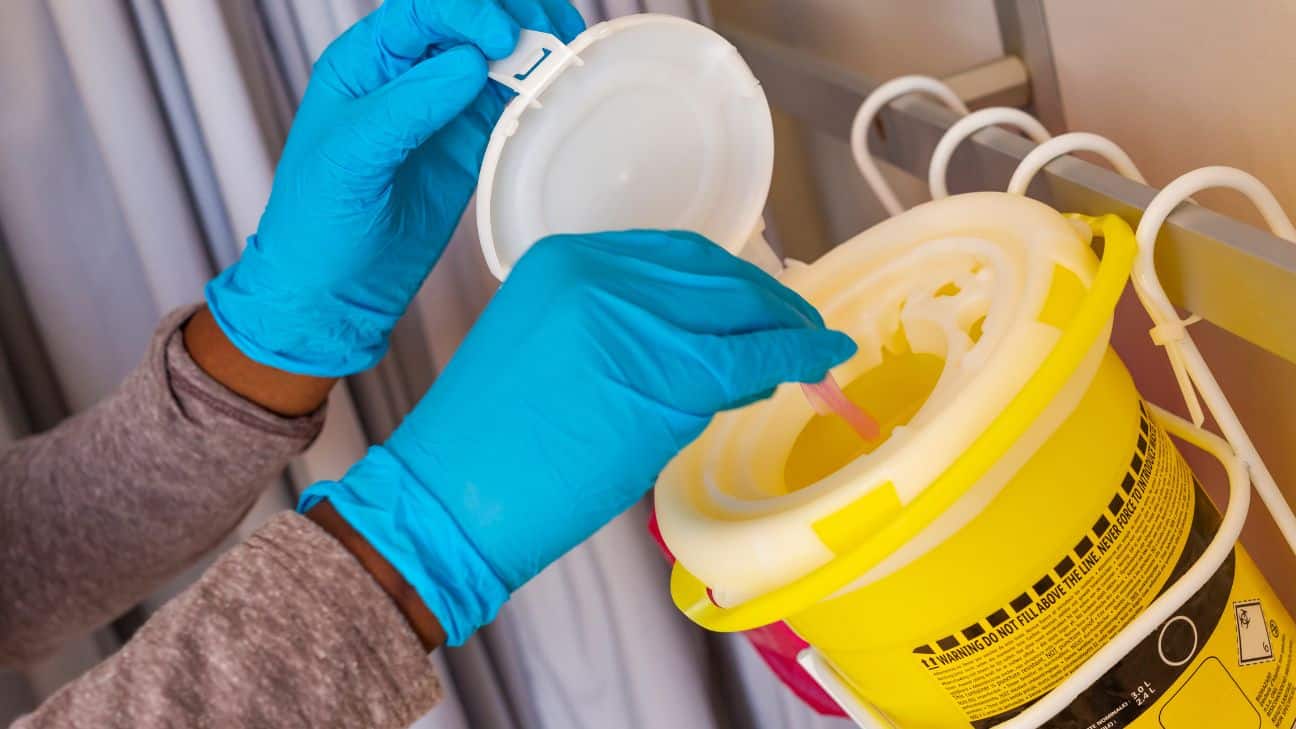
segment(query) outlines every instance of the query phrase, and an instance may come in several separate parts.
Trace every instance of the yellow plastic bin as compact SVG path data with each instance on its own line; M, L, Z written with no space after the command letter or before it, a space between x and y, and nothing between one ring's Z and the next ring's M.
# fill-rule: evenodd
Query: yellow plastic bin
M677 560L670 585L675 603L697 623L712 630L735 631L783 620L812 646L813 660L846 687L856 720L903 729L986 729L1008 720L1066 678L1114 637L1202 554L1220 520L1162 426L1163 416L1142 402L1125 368L1108 346L1112 315L1136 254L1132 232L1118 217L1069 219L1036 201L1001 193L973 193L922 205L866 231L809 266L793 265L780 276L859 343L860 353L833 372L849 396L883 421L883 439L865 445L843 423L815 414L796 387L783 387L769 400L721 416L666 469L657 485L656 507L662 536ZM1291 619L1239 546L1202 590L1047 726L1084 728L1291 727ZM1094 232L1105 239L1101 263L1089 248Z

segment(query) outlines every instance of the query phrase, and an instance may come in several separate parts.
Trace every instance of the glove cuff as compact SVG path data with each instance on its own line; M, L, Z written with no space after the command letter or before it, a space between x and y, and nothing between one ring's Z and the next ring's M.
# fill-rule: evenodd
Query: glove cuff
M509 596L509 591L463 533L459 525L439 501L413 480L413 476L381 446L375 446L339 481L321 481L303 492L296 511L304 512L325 499L406 579L444 628L449 646L462 645L476 630L492 620Z
M338 312L347 310L345 306L328 300L328 294L321 292L283 292L258 284L258 277L243 269L245 261L240 260L223 271L205 285L205 297L214 320L237 349L256 362L292 373L322 377L342 377L372 368L387 352L389 328L385 330L353 320Z

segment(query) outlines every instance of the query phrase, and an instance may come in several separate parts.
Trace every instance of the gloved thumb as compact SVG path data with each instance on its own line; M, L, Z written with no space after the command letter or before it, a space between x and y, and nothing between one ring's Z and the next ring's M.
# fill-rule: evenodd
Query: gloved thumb
M814 327L763 330L744 334L711 338L710 351L703 354L714 372L722 373L729 385L719 401L711 403L713 412L739 407L767 396L780 384L791 382L813 383L822 380L831 368L850 358L856 352L856 345L849 337L838 331Z
M355 121L363 132L362 137L375 147L364 151L370 161L382 167L397 167L415 149L459 114L478 96L487 81L487 64L482 52L471 46L461 44L422 61L380 89L356 101L360 108Z

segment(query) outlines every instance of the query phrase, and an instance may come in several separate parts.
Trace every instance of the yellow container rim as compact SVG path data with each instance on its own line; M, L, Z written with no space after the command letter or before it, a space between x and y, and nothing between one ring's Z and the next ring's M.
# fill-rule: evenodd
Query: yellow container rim
M1092 285L1064 332L1036 371L986 430L935 480L889 522L859 545L790 583L735 606L721 607L712 602L706 585L676 561L671 574L671 595L677 607L696 623L715 632L732 632L751 629L792 617L848 585L922 531L969 490L1025 432L1066 383L1112 319L1118 301L1131 272L1138 244L1128 224L1116 215L1092 216L1068 214L1068 218L1086 223L1096 236L1104 238L1104 251Z

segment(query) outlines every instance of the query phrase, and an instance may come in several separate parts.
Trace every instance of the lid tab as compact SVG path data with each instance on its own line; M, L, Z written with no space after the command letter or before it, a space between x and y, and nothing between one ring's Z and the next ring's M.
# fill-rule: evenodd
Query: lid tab
M560 72L569 65L583 65L579 57L556 37L544 32L527 29L521 29L515 51L508 57L489 63L488 77L514 90L534 108L542 108L536 99Z

